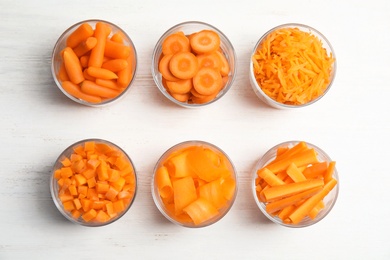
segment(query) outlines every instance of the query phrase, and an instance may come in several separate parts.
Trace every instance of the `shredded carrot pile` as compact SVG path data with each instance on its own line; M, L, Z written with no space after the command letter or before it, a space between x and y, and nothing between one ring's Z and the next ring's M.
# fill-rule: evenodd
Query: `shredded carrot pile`
M282 28L274 31L267 36L257 51L252 57L254 73L256 79L263 92L277 102L290 105L301 105L310 102L323 94L330 82L333 65L335 60L332 53L328 54L320 39L311 33L303 31L297 28Z

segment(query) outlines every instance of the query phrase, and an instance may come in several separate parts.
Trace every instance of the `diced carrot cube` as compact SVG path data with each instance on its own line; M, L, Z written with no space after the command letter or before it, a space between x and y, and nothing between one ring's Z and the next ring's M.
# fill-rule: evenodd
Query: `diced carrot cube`
M71 163L72 162L78 161L83 159L83 157L79 154L75 153L77 154L71 154L70 159Z
M78 186L78 193L84 195L86 197L88 193L88 187L86 186Z
M113 182L110 182L110 185L115 188L115 189L119 191L123 189L124 185L126 184L126 180L122 177L120 177L117 181Z
M68 200L70 201L63 202L63 206L66 211L71 211L75 209L75 206L72 200Z
M114 211L115 213L119 213L123 211L125 209L125 205L123 200L118 200L114 202L113 203Z
M110 216L102 210L99 210L95 218L96 221L101 222L107 222L110 218Z
M99 181L98 183L97 181L96 188L97 192L100 193L105 193L109 190L110 186L107 182L103 182Z
M106 192L105 196L108 200L113 201L116 197L118 193L118 192L114 187L110 186L108 191Z
M93 169L88 169L90 168L86 169L82 172L80 173L87 179L95 178L96 174L95 170Z
M96 169L100 164L102 162L96 158L97 159L89 159L87 162L88 167L92 169Z
M59 199L60 199L62 203L73 200L73 196L69 194L64 193L64 194L59 195Z
M89 210L89 211L82 215L82 217L84 220L84 221L88 222L92 220L96 217L97 213L96 210L92 209Z
M95 189L91 188L89 190L88 188L87 198L88 198L92 200L99 200L98 195Z
M121 176L119 171L114 169L110 169L109 172L109 177L108 181L110 182L114 182L118 180L120 177Z
M85 212L89 211L92 207L92 201L88 199L81 199L81 203L83 211Z
M102 181L108 180L109 176L108 177L107 163L105 161L101 161L101 162L97 169L98 178L101 182Z
M87 180L88 187L90 188L94 188L96 184L96 179L95 178L91 178Z
M77 189L75 185L69 185L68 189L71 195L76 196L78 195Z
M61 177L64 178L68 178L72 176L73 174L73 172L71 168L69 167L63 167L61 170Z
M92 208L96 210L99 210L104 208L106 203L104 201L100 201L101 200L97 201L93 201L92 204Z
M76 209L72 211L72 214L73 218L78 219L81 215L81 211L80 211Z
M65 167L69 167L71 164L71 162L69 158L68 157L64 158L61 162L61 164Z
M93 141L87 141L89 142L85 142L84 147L84 151L88 152L89 151L94 151L95 149L95 142Z
M82 207L82 205L80 199L77 198L73 200L74 205L77 210L81 209Z
M83 185L87 183L87 179L81 174L75 174L75 179L78 186L79 186Z
M57 169L54 173L54 178L58 180L59 179L61 178L61 174L62 170L61 169Z
M118 198L119 200L124 199L128 199L132 197L131 193L127 191L122 191L118 193Z
M118 158L115 163L115 166L118 167L119 170L122 170L129 166L129 161L123 156L122 156Z

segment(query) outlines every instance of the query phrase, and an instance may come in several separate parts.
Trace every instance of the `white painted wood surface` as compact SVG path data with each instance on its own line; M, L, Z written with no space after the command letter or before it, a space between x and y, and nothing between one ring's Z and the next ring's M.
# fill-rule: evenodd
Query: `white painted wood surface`
M203 259L390 259L390 245L387 237L390 232L389 182L390 76L390 6L386 0L360 1L312 1L308 0L288 1L82 1L22 1L0 0L0 166L0 259ZM49 192L49 179L51 167L59 153L73 142L90 137L104 138L119 145L132 157L138 171L139 187L135 203L125 216L113 224L99 228L87 228L70 223L56 209ZM257 99L250 86L248 77L250 53L260 36L272 27L287 22L305 23L321 31L333 44L339 64L335 82L329 93L314 106L295 111L281 111L266 106ZM276 225L266 219L256 206L250 188L251 171L256 161L271 147L278 143L293 139L308 141L321 147L336 161L340 177L340 194L333 211L317 225L301 229L290 229ZM188 229L171 224L159 213L152 200L150 188L152 170L157 160L164 151L176 143L192 138L212 142L228 153L237 168L239 177L239 192L232 210L218 223L202 229ZM78 105L63 95L55 85L50 72L50 55L59 35L72 24L90 18L98 18L116 23L132 37L138 52L138 71L134 85L125 98L110 106L102 108L91 108ZM151 55L155 44L164 31L178 23L190 20L204 21L217 27L229 37L236 50L238 73L230 92L216 103L201 109L185 109L172 104L158 91L151 77Z

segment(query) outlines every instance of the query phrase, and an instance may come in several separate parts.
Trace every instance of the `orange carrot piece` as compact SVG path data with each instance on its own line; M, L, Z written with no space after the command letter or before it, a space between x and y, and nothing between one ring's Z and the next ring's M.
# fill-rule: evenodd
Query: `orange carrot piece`
M72 49L68 47L67 46L64 50L63 55L64 63L68 77L72 83L77 84L81 83L84 79L82 68L80 62L78 58Z
M205 199L201 197L199 197L199 198L191 203L182 210L187 213L190 216L196 226L197 225L201 224L204 222L218 215L219 213L217 209L212 205L212 203Z
M95 47L97 43L97 39L94 37L90 37L80 43L78 46L73 49L78 58L84 55L88 52L93 48Z
M95 78L95 83L100 86L116 90L120 89L119 88L117 84L116 80L111 80L101 79L97 78L96 80Z
M97 214L96 210L92 209L90 209L90 210L82 215L82 219L83 218L85 222L89 222L95 218Z
M79 86L69 81L64 81L63 83L62 81L62 86L66 92L75 97L83 100L88 102L95 103L99 103L101 102L101 98L97 96L93 95L86 94L83 92L81 90Z
M176 81L180 80L172 74L169 68L169 64L171 59L173 56L173 54L169 54L165 55L160 59L158 67L160 74L161 72L162 77L168 81Z
M263 168L257 171L257 175L270 185L271 187L274 186L283 185L284 183L282 179L278 178L278 176L276 175L271 171L267 168Z
M64 62L62 62L59 69L58 74L58 79L61 81L69 81L69 77L66 70Z
M115 59L124 59L126 60L129 56L131 51L130 47L120 43L112 41L108 39L107 39L105 44L104 55L104 56Z
M105 51L106 39L110 32L110 28L105 24L102 22L98 22L96 25L95 31L94 32L94 36L97 40L95 47L91 50L90 57L88 62L88 66L93 67L98 67L98 68L102 66L104 57L105 56L104 51Z
M220 72L222 66L220 57L218 56L217 51L213 52L204 54L200 54L196 56L198 60L199 66L199 68L205 67L210 68L212 68Z
M157 187L159 191L159 193L162 198L166 198L170 197L173 193L173 189L172 185L167 168L164 166L160 166L162 167L159 167L156 173L156 179Z
M324 202L323 201L322 199L309 213L308 215L311 219L315 219L319 213L325 206Z
M180 179L174 180L172 184L173 188L174 201L175 207L175 214L177 215L182 213L183 209L184 208L197 199L197 196L195 187L193 179L190 177L185 177Z
M174 33L165 38L162 44L162 52L164 55L175 54L179 52L190 52L190 46L189 39L182 33Z
M186 80L170 81L166 81L166 85L170 93L180 94L184 94L189 93L193 86L192 81L191 79L184 79Z
M289 217L290 221L295 224L300 222L305 216L309 214L309 213L326 195L337 185L337 181L336 180L332 178L329 182L327 182L321 191L308 199L293 212Z
M198 191L199 193L199 197L203 198L212 203L212 204L217 210L225 206L227 202L227 200L224 195L222 188L222 184L220 179L219 179L212 181L205 184L200 187L199 187Z
M123 44L124 42L125 37L122 32L117 32L113 34L111 38L112 41L115 42Z
M296 165L293 163L291 163L286 170L287 174L294 182L298 182L306 180L306 178Z
M107 213L102 210L99 210L97 213L97 214L95 218L96 221L99 222L107 222L110 218L110 217Z
M166 161L165 165L167 168L170 175L176 178L181 178L191 176L195 176L195 174L193 170L188 163L187 159L189 151L184 151L182 152L177 154L171 157Z
M117 79L118 77L115 73L109 70L101 68L93 67L88 67L87 70L88 74L93 77L95 78L104 79Z
M86 94L98 96L104 98L113 98L119 95L121 93L120 92L113 89L112 89L97 85L97 84L91 81L85 80L81 85L81 90Z
M292 183L276 186L270 187L266 189L264 189L260 195L263 201L270 202L284 197L293 195L311 189L321 187L324 185L324 181L320 179L312 179L308 180L296 183Z
M267 165L267 168L273 172L276 173L287 169L287 168L291 163L295 163L296 166L299 167L310 164L316 163L318 162L317 155L314 149L312 148L311 148L298 153L293 156L279 160L279 161Z
M200 69L199 70L193 78L193 85L195 90L199 93L203 95L211 95L218 92L222 87L222 77L220 73L216 70L211 68L206 68L204 67Z
M268 164L271 164L281 160L284 159L291 157L296 154L303 151L308 149L306 142L300 141L302 142L297 143L297 144L290 148L288 147L284 147L288 149L283 153L278 156L272 161Z
M194 149L188 152L187 158L189 167L192 168L195 173L199 178L204 180L208 182L215 180L221 177L221 175L222 171L213 164L213 163L201 147L196 147L196 149Z
M197 53L209 53L217 50L220 46L220 38L218 34L214 31L210 30L203 30L201 31L196 33L191 36L190 40L190 44L193 51Z
M320 162L314 164L309 167L306 167L303 172L303 173L307 179L313 178L322 177L324 176L326 172L328 167L328 163L326 162Z
M197 73L198 71L198 62L196 56L190 52L179 52L175 54L174 54L170 60L169 65L169 69L172 74L177 78L182 79L190 79L194 77Z
M66 41L66 45L71 48L74 48L83 41L92 36L94 32L92 26L87 23L83 23L74 31L69 35Z
M123 59L112 59L102 64L102 68L105 69L109 70L113 72L117 72L124 69L128 66L128 64L127 60Z
M220 72L223 77L226 76L230 73L230 66L226 57L223 53L222 51L216 51L216 53L218 56L220 60L221 67L220 68Z
M324 182L326 183L333 179L333 173L335 169L335 166L336 162L334 161L330 161L327 170L324 176Z
M118 71L117 74L118 76L117 83L120 88L127 88L131 82L133 78L134 73L133 68L134 53L133 50L130 50L130 54L128 58L126 60L128 64L128 66L122 70Z
M79 58L81 66L83 67L81 68L87 68L88 66L89 59L89 55L86 55L82 56Z

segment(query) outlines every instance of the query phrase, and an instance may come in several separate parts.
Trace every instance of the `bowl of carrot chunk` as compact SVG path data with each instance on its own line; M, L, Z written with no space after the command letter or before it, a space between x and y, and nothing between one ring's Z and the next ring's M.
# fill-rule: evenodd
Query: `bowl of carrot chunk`
M187 141L178 144L172 147L165 152L158 161L155 167L152 183L152 196L157 207L164 216L173 223L186 227L194 228L205 227L217 222L226 215L232 206L236 197L237 191L237 181L236 172L233 164L227 155L219 148L209 143L202 141Z
M301 24L285 24L276 27L270 30L261 37L255 46L251 56L250 65L250 79L251 85L256 95L265 103L275 108L286 109L305 107L316 102L326 94L332 85L335 77L336 69L336 60L334 51L330 43L325 36L315 29L309 26Z
M233 46L227 37L218 29L211 25L202 22L190 21L175 25L164 33L158 41L154 49L152 57L152 76L158 88L164 96L177 105L190 108L201 107L205 105L210 104L218 100L228 92L234 80L236 72L236 56Z
M74 223L92 227L103 226L112 223L122 217L130 208L135 198L137 187L137 178L134 166L130 158L125 151L116 145L108 141L100 139L86 139L75 143L64 150L57 159L53 167L50 185L51 194L54 202L59 211L69 220Z
M339 189L339 180L337 170L335 166L336 162L332 160L325 152L315 145L302 141L289 141L277 145L270 149L257 163L254 170L252 180L252 189L257 205L267 218L274 222L287 227L304 227L312 225L320 221L331 211L337 200Z
M137 66L137 56L135 47L129 36L120 28L114 24L101 20L85 20L73 25L60 36L53 49L51 70L55 83L66 96L77 103L94 107L106 105L123 97L128 91L134 79Z

